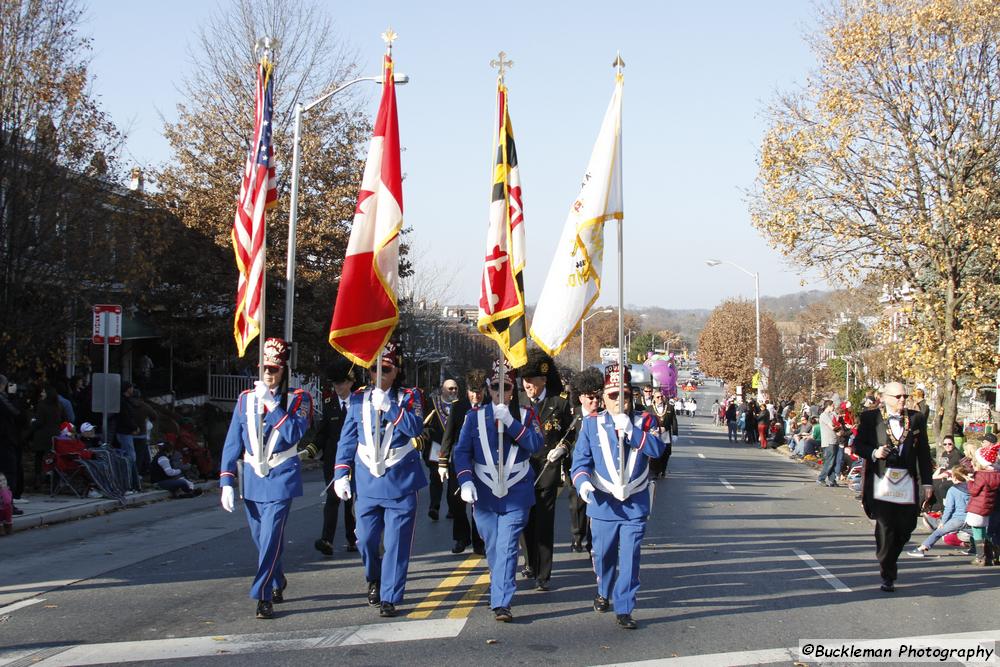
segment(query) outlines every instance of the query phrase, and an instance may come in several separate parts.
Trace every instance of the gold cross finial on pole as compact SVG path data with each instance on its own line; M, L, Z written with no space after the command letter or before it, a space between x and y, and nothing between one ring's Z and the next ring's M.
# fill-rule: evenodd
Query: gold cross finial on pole
M385 32L381 33L381 37L387 46L387 54L391 55L392 43L398 38L398 34L394 32L390 25Z
M499 79L504 80L505 70L513 66L514 62L506 58L507 54L503 51L498 52L498 58L490 61L491 68L497 68L499 71Z
M621 75L622 71L625 66L625 63L621 56L619 52L621 51L617 52L615 61L611 65L616 68L617 74Z

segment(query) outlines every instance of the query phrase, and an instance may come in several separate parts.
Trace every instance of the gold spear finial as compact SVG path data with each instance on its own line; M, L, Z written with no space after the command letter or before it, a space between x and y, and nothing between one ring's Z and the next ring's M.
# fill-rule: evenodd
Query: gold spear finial
M514 62L506 58L507 54L503 51L498 52L498 58L490 61L491 68L497 68L499 71L499 78L503 81L506 69L513 67Z
M390 25L385 32L381 33L381 37L387 46L387 54L391 56L392 44L398 37L398 34L394 32Z
M616 68L619 75L622 74L622 71L625 66L625 63L621 56L619 52L621 51L617 52L615 61L611 65Z

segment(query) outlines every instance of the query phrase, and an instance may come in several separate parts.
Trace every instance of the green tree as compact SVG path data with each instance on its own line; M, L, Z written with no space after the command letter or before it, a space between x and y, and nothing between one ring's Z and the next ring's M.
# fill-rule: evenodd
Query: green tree
M911 380L924 380L937 387L938 419L950 424L956 412L960 380L985 381L999 363L995 342L1000 316L1000 236L994 232L1000 211L1000 48L1000 6L992 0L842 0L823 12L814 48L819 64L804 91L780 96L769 109L769 128L761 148L759 186L750 203L754 222L770 243L808 269L823 269L833 282L868 281L898 289L904 281L913 289L913 300L903 307L908 324L897 331L897 366Z

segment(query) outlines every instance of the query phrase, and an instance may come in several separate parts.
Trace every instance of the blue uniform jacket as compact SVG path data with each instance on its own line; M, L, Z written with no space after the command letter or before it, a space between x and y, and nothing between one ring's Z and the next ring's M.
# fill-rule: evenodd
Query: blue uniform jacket
M299 388L288 391L287 402L287 411L278 406L274 411L265 411L263 418L263 443L267 443L276 428L279 434L272 454L293 450L310 426L313 414L311 396ZM279 465L269 470L266 476L260 478L250 465L245 464L243 470L243 497L248 500L261 502L281 500L297 497L303 494L299 456L292 456ZM253 390L247 390L240 395L235 406L222 454L220 465L220 486L234 486L238 460L242 460L245 453L253 453L249 429L256 429L255 417L251 417L248 424L248 407L257 404Z
M366 390L358 390L351 396L337 451L334 479L340 479L354 470L353 482L357 495L379 499L396 499L413 493L428 485L424 467L418 450L409 442L423 432L422 410L421 399L415 390L391 388L388 393L391 407L383 414L380 432L384 434L388 425L393 424L394 428L390 446L391 451L404 446L409 451L401 461L387 468L383 476L376 478L362 460L357 448L363 436L363 409ZM369 402L368 406L373 425L375 421L375 409Z
M596 415L584 417L575 446L571 469L572 482L579 492L582 482L589 481L596 486L594 476L599 475L608 481L613 479L600 445L598 429L604 429L610 446L611 460L616 471L619 464L618 439L611 416L606 411ZM587 506L587 514L592 518L603 520L634 519L647 517L651 508L648 488L643 488L620 501L607 492L597 489L593 493L591 501ZM647 412L632 417L634 429L631 438L625 438L626 458L632 450L636 452L636 462L628 481L639 479L648 473L648 461L663 454L666 445L651 432L655 421Z
M453 453L457 481L460 485L467 481L473 481L476 487L478 498L475 506L494 512L502 513L517 508L530 508L535 502L534 484L535 476L529 461L532 454L542 448L544 441L536 415L531 408L521 408L523 423L515 419L504 430L503 456L506 464L511 450L515 450L514 466L519 468L523 464L527 470L526 474L509 488L505 497L498 498L490 487L475 472L475 465L488 465L480 442L479 425L479 413L485 412L485 426L494 468L497 462L497 424L494 418L492 405L488 403L468 411Z

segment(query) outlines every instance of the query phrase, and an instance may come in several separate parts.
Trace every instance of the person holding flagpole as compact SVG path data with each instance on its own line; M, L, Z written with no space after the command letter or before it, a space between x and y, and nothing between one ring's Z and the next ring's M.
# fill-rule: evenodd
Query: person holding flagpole
M587 514L590 519L593 544L592 556L599 589L593 603L596 612L605 613L613 601L618 625L626 630L639 627L632 617L639 587L640 549L651 507L649 469L649 461L663 454L664 444L654 435L655 420L648 413L634 414L632 410L629 369L612 362L604 372L603 411L594 416L585 417L574 450L570 477L582 500L587 503ZM621 460L619 442L624 442L625 458Z
M288 348L284 340L270 337L263 343L264 353L263 380L256 381L253 389L242 392L236 403L220 461L221 504L228 513L234 511L237 462L242 461L244 470L242 490L245 509L252 539L258 550L257 570L248 595L257 601L256 618L272 619L274 602L282 602L287 583L282 564L285 528L293 498L301 496L303 492L297 444L311 426L313 411L310 395L302 389L288 389ZM258 430L258 420L263 416L263 429Z
M418 491L429 485L420 454L409 442L423 433L422 401L415 391L402 387L402 351L399 343L390 341L382 352L379 371L372 372L381 384L357 391L352 395L341 434L334 471L334 491L341 500L347 501L355 496L356 532L368 586L368 604L379 607L381 617L394 617L404 594L415 525Z
M512 620L511 604L516 587L515 581L519 538L528 520L529 510L535 502L534 482L535 478L530 457L542 447L543 440L536 416L530 407L519 407L514 391L515 372L507 363L498 360L494 362L487 389L492 401L470 410L465 419L453 456L462 501L472 503L476 525L483 537L490 574L490 606L497 621L508 622ZM502 447L498 442L499 435L498 422L504 425Z

